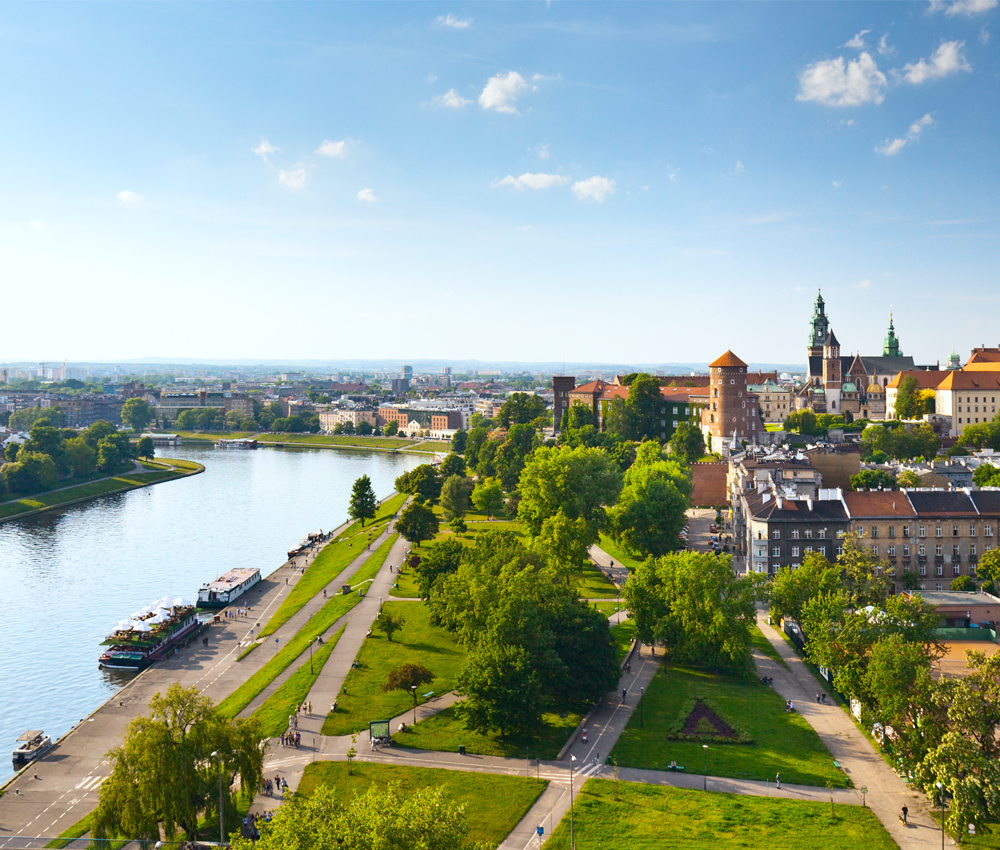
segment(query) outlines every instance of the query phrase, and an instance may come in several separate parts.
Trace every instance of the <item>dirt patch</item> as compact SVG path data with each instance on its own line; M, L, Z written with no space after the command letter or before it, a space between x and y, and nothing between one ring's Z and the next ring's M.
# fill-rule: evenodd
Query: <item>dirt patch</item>
M706 704L699 699L690 714L689 714L681 731L684 735L705 736L716 736L736 739L740 736Z

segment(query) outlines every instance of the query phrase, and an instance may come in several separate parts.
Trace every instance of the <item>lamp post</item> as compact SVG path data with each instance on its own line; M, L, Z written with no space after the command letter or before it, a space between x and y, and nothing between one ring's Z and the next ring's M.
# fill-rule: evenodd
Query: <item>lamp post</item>
M944 821L945 817L944 794L944 789L941 782L936 782L936 786L939 790L940 795L941 817L941 842L942 850L944 850L945 844L945 826Z
M413 722L415 726L417 721L416 716L417 698L416 689L417 685L411 685L411 692L413 696L414 703L413 714Z
M574 816L573 785L573 776L574 764L577 760L575 756L571 756L571 760L570 764L571 768L571 773L570 777L571 781L571 846L570 850L575 850Z
M310 673L313 674L313 646L314 640L309 640L310 656Z
M709 749L707 744L702 744L705 752L705 764L704 783L703 790L707 791L707 782L708 760L708 749Z
M224 818L223 803L222 780L222 754L214 750L210 756L219 758L219 810L220 832L220 845L224 845Z
M643 706L644 688L640 688L640 699L639 703L640 711L640 728L644 728L644 711Z

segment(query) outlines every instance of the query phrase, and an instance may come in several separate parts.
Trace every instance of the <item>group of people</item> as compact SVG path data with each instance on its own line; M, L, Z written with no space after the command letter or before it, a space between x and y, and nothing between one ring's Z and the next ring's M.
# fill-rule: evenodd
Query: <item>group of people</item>
M824 692L817 692L816 697L817 703L823 704L827 704L827 694Z
M788 700L786 702L786 712L791 713L795 711L794 701Z
M301 732L289 730L281 734L280 739L281 746L291 746L296 748L300 747L301 739Z
M233 609L227 609L224 611L226 618L235 619L241 617L249 617L250 615L248 607L243 606Z

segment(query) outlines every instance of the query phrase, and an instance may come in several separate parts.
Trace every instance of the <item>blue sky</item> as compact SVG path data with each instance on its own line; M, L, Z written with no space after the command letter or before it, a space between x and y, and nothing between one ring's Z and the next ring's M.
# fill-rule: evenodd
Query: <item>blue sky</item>
M749 362L802 362L811 305L819 286L844 351L879 352L891 304L904 351L927 363L1000 338L997 314L1000 82L998 0L946 0L928 3L740 3L4 4L0 9L0 271L7 304L0 359L123 359L148 356L232 358L458 358L632 362L708 361L729 347Z

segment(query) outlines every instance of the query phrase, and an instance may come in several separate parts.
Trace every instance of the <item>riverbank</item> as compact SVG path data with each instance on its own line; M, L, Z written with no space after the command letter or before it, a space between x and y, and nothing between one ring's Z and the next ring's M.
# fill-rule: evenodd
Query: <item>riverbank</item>
M214 443L220 440L255 439L260 447L289 448L328 448L393 453L401 452L433 454L442 451L442 441L395 437L373 437L321 434L283 434L264 432L213 432L183 431L178 433L181 441L194 444Z
M66 507L100 497L129 491L176 479L188 477L205 471L205 467L198 462L160 458L156 460L144 461L140 464L144 471L114 475L6 502L0 504L0 523Z

